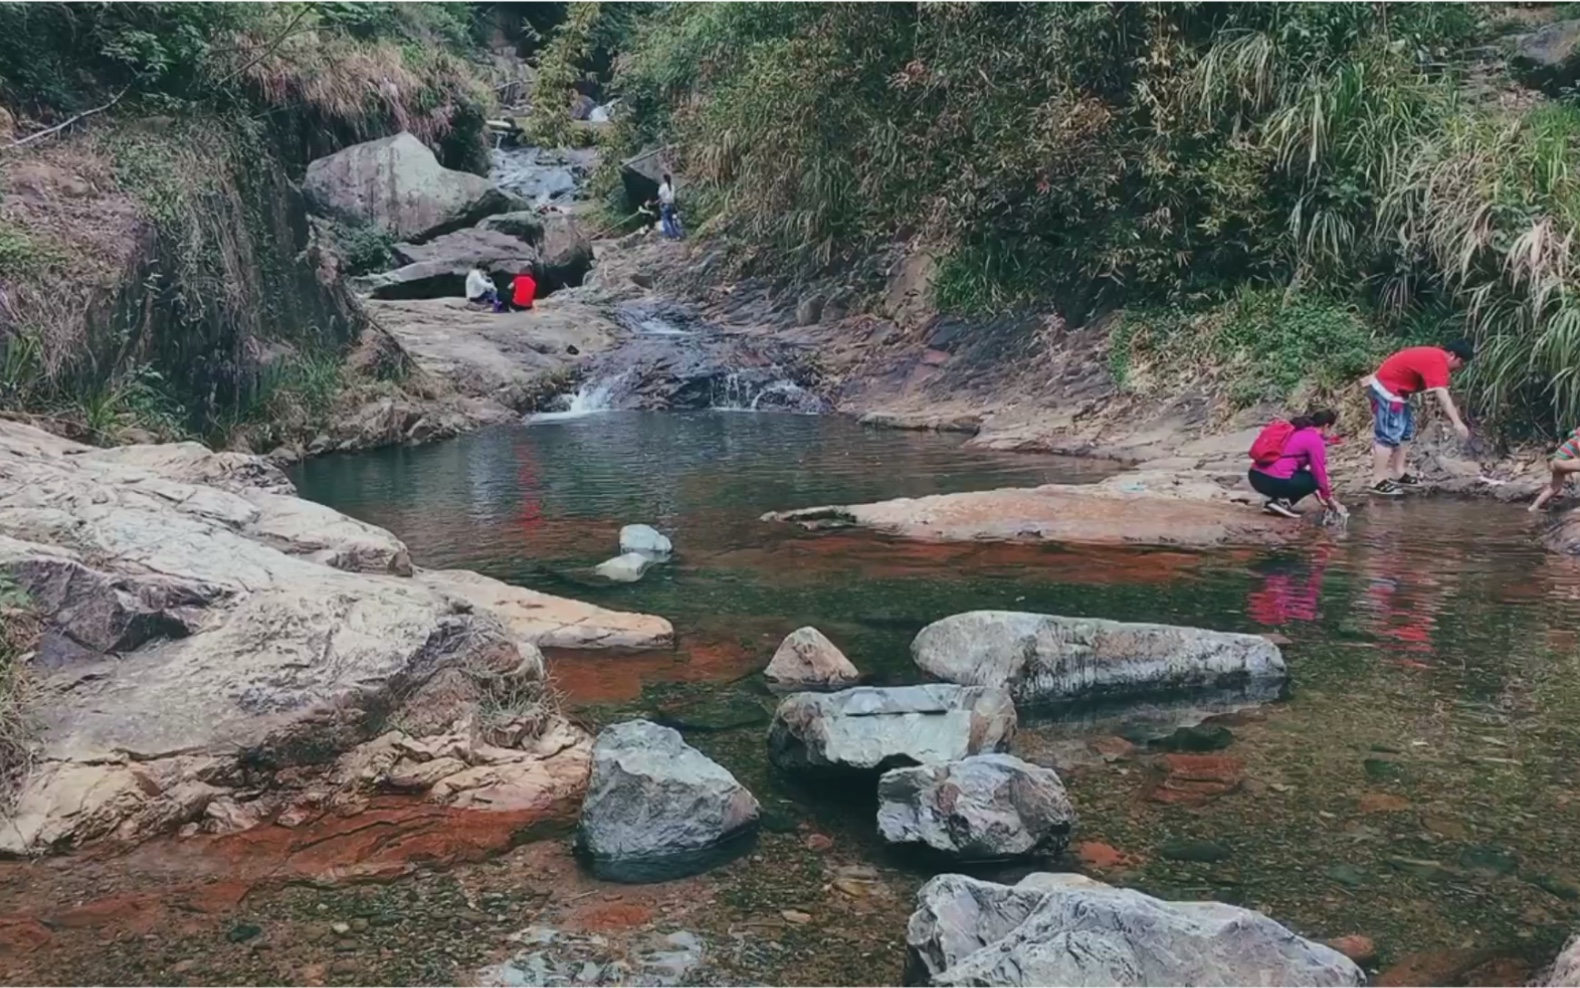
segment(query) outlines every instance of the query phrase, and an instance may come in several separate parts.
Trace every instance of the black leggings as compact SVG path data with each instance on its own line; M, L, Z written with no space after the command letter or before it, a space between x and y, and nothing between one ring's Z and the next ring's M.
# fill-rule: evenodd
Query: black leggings
M1277 478L1254 468L1248 471L1248 480L1255 491L1271 499L1283 499L1293 504L1316 492L1317 484L1314 476L1309 470L1298 470L1288 479Z

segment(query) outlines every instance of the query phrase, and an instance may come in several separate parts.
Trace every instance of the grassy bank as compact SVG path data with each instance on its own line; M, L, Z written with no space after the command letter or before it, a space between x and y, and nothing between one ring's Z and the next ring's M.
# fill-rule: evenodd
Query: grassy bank
M36 642L39 627L27 595L18 589L8 576L0 572L0 809L5 808L8 794L30 763L34 728L28 709L28 684L27 665Z
M488 161L481 131L490 95L481 67L468 59L481 26L467 5L337 4L16 5L0 8L0 101L15 129L4 142L45 135L0 153L0 409L32 415L91 442L192 436L223 444L243 434L266 438L324 415L342 384L340 362L363 328L362 316L341 285L341 252L351 270L377 263L389 244L362 231L337 231L311 224L294 185L308 160L357 142L407 129L431 145L448 166L481 171ZM108 107L53 135L48 129L101 107ZM329 249L337 232L347 244Z
M670 5L618 26L622 51L610 85L628 111L614 138L623 150L670 143L682 161L691 227L729 242L744 267L780 272L834 269L896 237L927 243L943 257L935 297L943 308L968 312L1055 307L1077 323L1118 308L1139 312L1159 346L1220 347L1252 323L1288 336L1310 326L1313 336L1274 347L1316 361L1316 375L1348 374L1360 349L1345 342L1334 361L1326 354L1338 321L1357 319L1377 352L1407 340L1476 336L1485 351L1468 380L1480 413L1509 428L1551 429L1580 419L1580 298L1574 264L1580 190L1569 164L1580 147L1580 109L1518 86L1502 57L1512 9L1499 5L1226 4L958 5Z

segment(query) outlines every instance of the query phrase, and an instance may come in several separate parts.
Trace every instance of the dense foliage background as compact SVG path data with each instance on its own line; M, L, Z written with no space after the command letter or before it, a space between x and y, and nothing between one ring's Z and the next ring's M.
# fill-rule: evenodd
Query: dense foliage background
M622 35L611 89L626 102L625 148L671 143L684 162L692 216L764 265L822 270L897 235L918 237L945 255L937 290L940 305L968 311L1054 305L1074 321L1123 306L1130 326L1119 342L1205 349L1230 360L1270 327L1286 340L1274 378L1302 359L1332 377L1363 372L1376 353L1398 341L1474 334L1484 347L1473 376L1481 411L1528 424L1580 421L1580 304L1575 295L1576 150L1580 113L1568 99L1548 99L1511 82L1496 40L1522 12L1500 5L1350 3L833 4L668 5L634 18L618 4L569 4L584 39L615 24Z

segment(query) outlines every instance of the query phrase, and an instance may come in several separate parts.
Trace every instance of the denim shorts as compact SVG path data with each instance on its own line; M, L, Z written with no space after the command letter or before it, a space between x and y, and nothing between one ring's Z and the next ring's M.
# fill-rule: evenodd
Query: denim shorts
M1408 399L1397 403L1390 401L1372 388L1369 393L1374 422L1374 439L1378 445L1388 448L1396 448L1415 437L1415 420L1413 407Z

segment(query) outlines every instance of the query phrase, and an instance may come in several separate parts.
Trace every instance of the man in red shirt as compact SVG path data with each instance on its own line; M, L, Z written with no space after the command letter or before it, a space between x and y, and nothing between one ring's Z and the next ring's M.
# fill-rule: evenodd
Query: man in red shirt
M536 282L529 271L522 271L513 280L511 284L512 292L511 305L514 310L529 310L533 308L536 289Z
M1428 346L1405 348L1388 357L1374 374L1365 380L1374 419L1374 464L1372 493L1381 496L1396 497L1420 481L1406 472L1406 460L1409 444L1415 435L1415 417L1411 399L1422 392L1434 394L1460 440L1467 440L1470 433L1448 391L1450 375L1474 358L1474 348L1468 341L1457 341L1444 346Z

